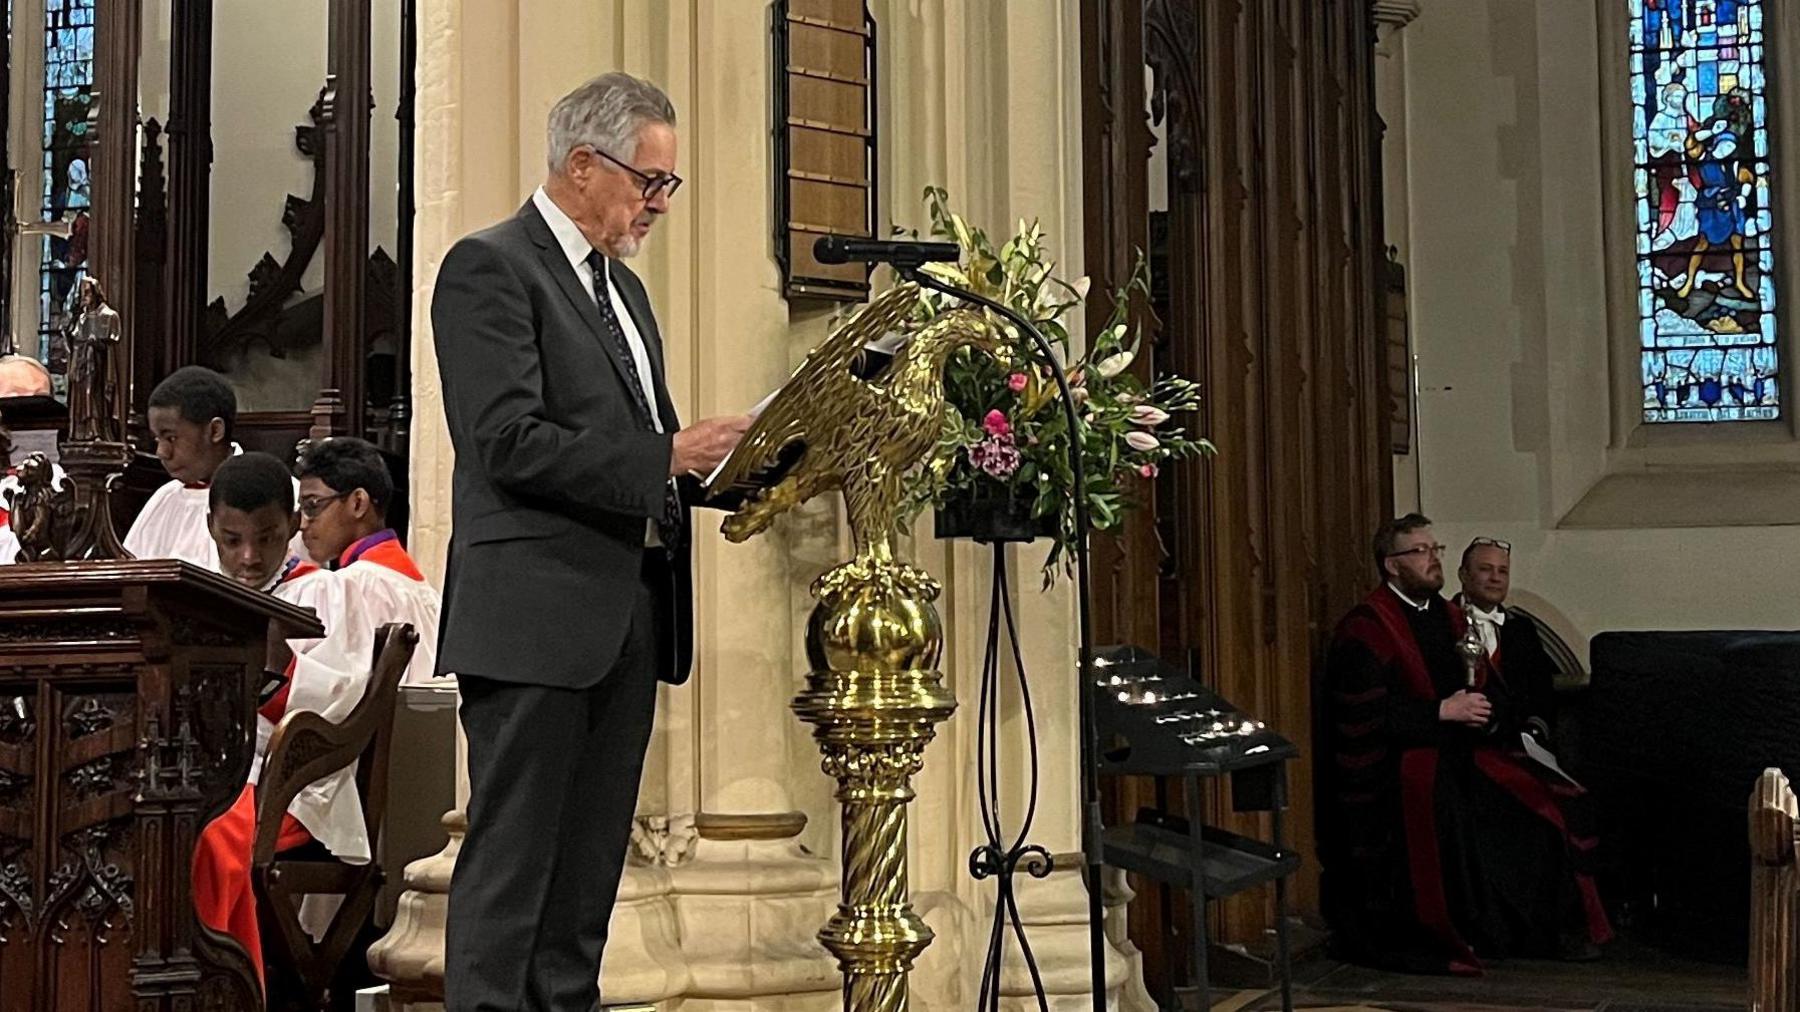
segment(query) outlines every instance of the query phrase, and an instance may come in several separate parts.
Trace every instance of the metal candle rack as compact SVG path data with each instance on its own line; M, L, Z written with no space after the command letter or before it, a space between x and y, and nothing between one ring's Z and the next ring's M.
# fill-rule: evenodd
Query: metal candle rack
M1100 742L1100 771L1108 775L1147 775L1180 779L1186 803L1186 819L1157 812L1140 813L1136 822L1106 828L1103 833L1104 863L1162 881L1190 892L1193 983L1198 989L1202 1009L1209 1008L1206 902L1273 882L1276 890L1275 972L1279 978L1283 1009L1292 1012L1286 881L1300 866L1300 856L1285 845L1282 821L1286 804L1286 762L1299 754L1293 744L1185 673L1138 647L1122 646L1097 651L1089 688ZM1204 825L1205 780L1230 775L1233 810L1270 812L1272 836L1267 842Z

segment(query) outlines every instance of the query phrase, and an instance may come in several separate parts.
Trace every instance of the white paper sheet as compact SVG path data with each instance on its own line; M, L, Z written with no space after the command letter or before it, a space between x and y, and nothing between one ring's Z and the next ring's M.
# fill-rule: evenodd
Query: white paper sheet
M1580 790L1585 789L1562 769L1554 754L1538 743L1529 733L1521 732L1520 736L1524 750L1527 756Z

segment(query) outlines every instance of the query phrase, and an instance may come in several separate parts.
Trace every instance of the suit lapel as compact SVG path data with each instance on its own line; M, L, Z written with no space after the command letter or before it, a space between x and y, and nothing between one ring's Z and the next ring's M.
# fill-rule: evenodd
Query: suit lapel
M625 370L634 368L631 362L622 360L616 344L607 333L595 299L584 290L579 277L533 202L528 199L520 213L529 234L538 248L540 259L549 275L554 279L578 316L585 322L592 338L597 341L619 374L620 383L628 383Z

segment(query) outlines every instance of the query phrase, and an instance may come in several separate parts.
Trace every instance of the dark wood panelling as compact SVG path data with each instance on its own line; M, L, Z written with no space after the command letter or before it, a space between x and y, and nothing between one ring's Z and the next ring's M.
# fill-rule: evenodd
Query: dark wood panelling
M1147 107L1160 125L1169 205L1159 225L1155 365L1199 380L1206 400L1197 428L1220 446L1212 461L1170 469L1119 545L1097 544L1096 611L1100 640L1154 645L1172 659L1190 658L1206 682L1295 741L1310 746L1313 672L1334 622L1367 588L1363 543L1391 506L1383 269L1370 20L1362 0L1108 0L1083 6L1088 266L1098 289L1117 281L1149 236ZM1131 930L1146 954L1153 994L1179 976L1181 941L1169 926L1183 922L1186 899L1140 881ZM1302 763L1292 783L1290 836L1308 860L1291 896L1301 916L1317 915L1310 767ZM1273 920L1272 896L1246 895L1220 905L1214 919L1224 941L1256 944ZM1168 794L1151 782L1109 783L1108 818L1122 818ZM1264 817L1233 814L1228 795L1208 801L1207 821L1261 837ZM1144 64L1155 71L1148 104L1143 92Z

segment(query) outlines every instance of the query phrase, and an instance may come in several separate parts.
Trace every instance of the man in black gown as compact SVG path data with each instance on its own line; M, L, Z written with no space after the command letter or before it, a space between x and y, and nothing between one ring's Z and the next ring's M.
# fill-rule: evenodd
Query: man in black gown
M1481 663L1471 688L1455 645L1465 629L1462 609L1442 598L1442 552L1426 517L1414 514L1383 524L1373 539L1374 558L1383 583L1340 622L1328 657L1323 698L1320 843L1325 908L1340 955L1355 961L1416 972L1480 974L1483 959L1516 955L1591 959L1611 932L1588 870L1595 841L1569 819L1579 789L1566 781L1548 782L1517 746L1528 708L1497 669Z

